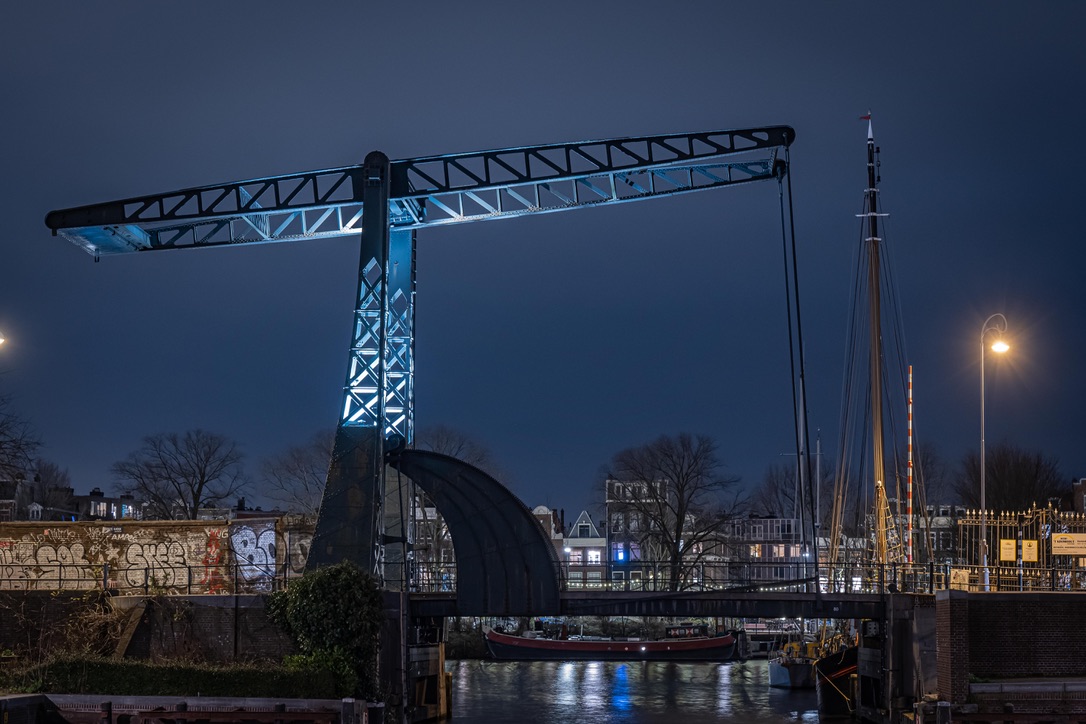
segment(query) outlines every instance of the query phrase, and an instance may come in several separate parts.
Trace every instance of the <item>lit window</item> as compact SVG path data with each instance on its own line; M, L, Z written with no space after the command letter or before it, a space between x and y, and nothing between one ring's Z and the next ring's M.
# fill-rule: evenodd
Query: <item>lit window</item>
M587 553L587 559L588 565L600 565L602 556L601 555L601 551L598 549L589 549Z
M625 562L625 551L622 543L612 543L612 559L617 562Z

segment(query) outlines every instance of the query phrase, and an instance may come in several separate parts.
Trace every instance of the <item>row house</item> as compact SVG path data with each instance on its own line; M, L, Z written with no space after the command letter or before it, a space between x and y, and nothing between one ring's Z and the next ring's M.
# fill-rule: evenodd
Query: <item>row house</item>
M747 582L765 584L786 584L809 577L813 571L813 547L803 534L801 520L790 517L753 516L732 521L727 541L731 550L729 572L729 583Z
M456 567L452 538L446 522L428 496L418 491L415 497L412 509L412 549L409 554L412 568L412 579L417 590L426 591L448 591L455 590Z
M607 539L592 520L587 511L582 511L566 533L562 550L567 581L569 588L601 588L611 578L608 574Z
M29 482L21 477L8 481L0 481L0 521L74 521L142 519L142 508L137 505L132 495L108 496L97 487L85 495L76 495L73 488L53 486L45 489L37 476Z
M730 521L686 549L681 572L683 588L706 588L779 582L783 584L806 577L811 566L812 545L804 545L799 520L792 518L770 517L751 517ZM619 588L667 587L670 574L664 551L653 544L660 537L654 534L651 509L647 502L659 500L667 494L662 482L607 480L606 487L607 550L610 556L611 586ZM686 530L698 530L698 522L691 514L686 522Z

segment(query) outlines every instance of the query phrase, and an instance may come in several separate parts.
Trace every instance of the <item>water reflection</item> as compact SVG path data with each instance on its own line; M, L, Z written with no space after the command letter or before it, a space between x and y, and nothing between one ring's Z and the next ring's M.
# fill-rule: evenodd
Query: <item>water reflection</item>
M570 723L633 724L722 722L737 724L741 722L818 722L814 692L769 689L767 663L763 660L724 664L648 662L527 662L449 661L453 690L453 721L463 724L487 722L514 722L518 724Z

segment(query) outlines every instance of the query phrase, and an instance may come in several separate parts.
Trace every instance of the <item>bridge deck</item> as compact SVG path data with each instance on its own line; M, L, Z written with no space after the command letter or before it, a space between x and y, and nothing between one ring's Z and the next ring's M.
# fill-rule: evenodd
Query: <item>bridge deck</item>
M884 615L889 594L829 594L774 592L687 591L677 592L612 591L577 590L561 592L561 614L569 616L587 615L693 617L775 618L780 617L831 618L878 618ZM455 592L442 593L411 593L410 598L411 613L417 616L491 615L486 612L458 610ZM928 598L930 594L892 594ZM530 610L520 615L534 615Z

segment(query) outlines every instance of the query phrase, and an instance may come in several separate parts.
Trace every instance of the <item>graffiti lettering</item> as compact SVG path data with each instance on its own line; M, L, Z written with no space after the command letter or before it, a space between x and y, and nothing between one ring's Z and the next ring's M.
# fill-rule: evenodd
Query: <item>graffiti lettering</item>
M149 588L165 587L166 588L187 586L189 580L184 548L176 541L142 544L136 543L129 546L125 555L126 570L124 575L129 586Z
M271 590L279 579L302 575L312 542L313 524L299 519L251 519L235 521L228 526L195 521L127 523L122 528L92 523L50 523L48 528L0 523L0 590L77 590L109 585L124 593L158 589L179 593L223 593Z

